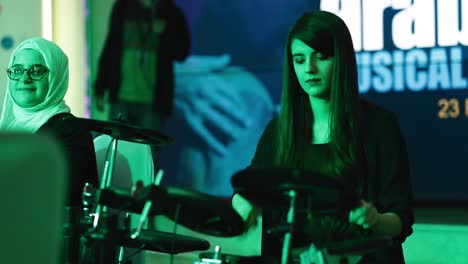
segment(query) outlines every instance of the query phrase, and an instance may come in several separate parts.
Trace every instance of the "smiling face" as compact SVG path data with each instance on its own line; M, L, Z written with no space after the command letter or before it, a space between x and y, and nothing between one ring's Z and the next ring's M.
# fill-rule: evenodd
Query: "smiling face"
M293 62L294 70L298 81L303 90L310 96L324 99L328 99L331 86L331 80L333 64L333 57L327 56L322 53L315 50L302 41L296 38L293 38L291 44L291 51Z
M27 72L23 72L19 80L9 80L9 91L14 102L19 106L25 108L33 107L43 102L47 95L49 88L49 82L47 76L46 76L40 80L35 80L31 79ZM31 49L25 49L18 52L15 56L12 66L18 66L24 69L30 69L34 65L46 65L45 60L39 52Z

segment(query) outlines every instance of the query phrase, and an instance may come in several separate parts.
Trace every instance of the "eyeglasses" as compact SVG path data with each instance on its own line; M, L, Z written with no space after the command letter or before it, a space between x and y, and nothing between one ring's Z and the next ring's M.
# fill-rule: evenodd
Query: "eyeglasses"
M15 80L15 81L19 80L22 76L24 72L28 72L27 73L30 79L37 81L43 79L50 70L45 66L43 65L38 64L32 66L28 69L21 66L14 66L6 70L8 76L11 80Z

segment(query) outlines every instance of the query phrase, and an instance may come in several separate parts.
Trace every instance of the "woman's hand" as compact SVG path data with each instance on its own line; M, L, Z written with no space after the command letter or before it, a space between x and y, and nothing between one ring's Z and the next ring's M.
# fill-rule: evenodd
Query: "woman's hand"
M360 206L350 211L349 216L349 222L350 222L363 227L365 229L370 229L377 234L390 236L394 237L400 235L402 228L402 223L400 217L396 214L392 212L379 213L373 204L367 202L362 200Z
M374 205L363 200L362 200L360 206L350 211L349 216L349 222L361 226L365 229L373 229L378 225L379 221L381 215L380 214L377 210Z
M249 201L239 194L236 193L232 198L232 206L235 211L240 215L243 220L245 224L245 231L246 231L251 227L256 225L257 223L256 218L257 220L258 212L257 208L252 205Z

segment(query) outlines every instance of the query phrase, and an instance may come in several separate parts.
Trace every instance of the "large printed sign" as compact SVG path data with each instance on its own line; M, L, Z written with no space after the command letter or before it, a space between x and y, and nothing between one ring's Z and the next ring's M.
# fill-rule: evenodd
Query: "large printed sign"
M468 141L468 73L467 51L468 39L468 1L464 0L433 1L419 0L382 0L378 1L364 0L351 0L349 1L321 1L321 8L339 14L348 25L353 36L359 69L359 87L362 94L375 102L386 106L397 113L408 142L416 198L420 200L437 200L464 201L468 200L466 189L468 185Z
M463 46L468 45L468 33L467 18L461 14L468 14L468 4L455 0L443 1L427 1L423 0L409 1L368 1L352 0L343 2L342 7L338 8L339 1L322 1L321 8L335 13L341 16L348 24L352 33L360 69L360 93L367 93L371 89L379 93L411 91L413 92L443 90L467 89L467 79L463 75ZM388 33L384 31L385 27L384 22L390 25ZM385 12L390 12L395 12L392 16L384 16Z

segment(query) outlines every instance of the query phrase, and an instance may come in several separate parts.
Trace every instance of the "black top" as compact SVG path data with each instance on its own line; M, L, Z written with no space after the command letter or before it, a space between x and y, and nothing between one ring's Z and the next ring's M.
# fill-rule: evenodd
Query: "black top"
M155 76L163 76L156 78L153 108L156 112L167 114L171 112L173 107L174 87L174 79L173 64L174 60L181 61L187 57L190 51L190 37L187 22L181 10L170 1L169 5L158 15L166 20L167 27L159 37L158 44L154 48L157 55L157 62ZM94 91L96 95L103 96L106 90L109 91L109 102L116 102L119 93L121 78L121 65L123 49L123 36L124 20L129 19L126 11L132 3L138 4L138 1L130 0L117 0L113 8L109 26L109 30L99 62L99 68L97 78L94 87Z
M83 202L81 198L84 184L87 182L91 183L97 187L99 186L95 152L92 135L90 131L88 131L83 128L76 126L72 119L76 118L72 114L62 113L54 116L47 121L37 132L52 135L63 148L66 155L69 179L68 186L69 189L68 206L81 206Z
M363 199L374 204L380 213L389 212L396 213L401 219L403 228L400 236L396 238L396 245L367 255L363 258L362 263L404 263L401 244L412 232L412 225L414 221L412 206L412 192L409 171L409 163L405 142L394 114L369 103L362 102L362 124L364 159L362 174L363 180L361 194ZM293 237L293 246L303 246L305 242L337 240L349 239L372 235L369 231L348 222L347 213L342 215L326 216L315 216L308 220L307 216L297 216L295 230ZM277 120L273 119L267 126L260 140L254 157L251 164L250 168L272 168L273 164L273 154L277 148L276 137L276 128ZM309 145L306 149L303 169L315 171L320 171L329 156L330 144ZM262 255L280 254L282 237L268 235L264 232L262 244ZM285 212L275 212L263 210L263 231L268 230L280 223L285 221Z

